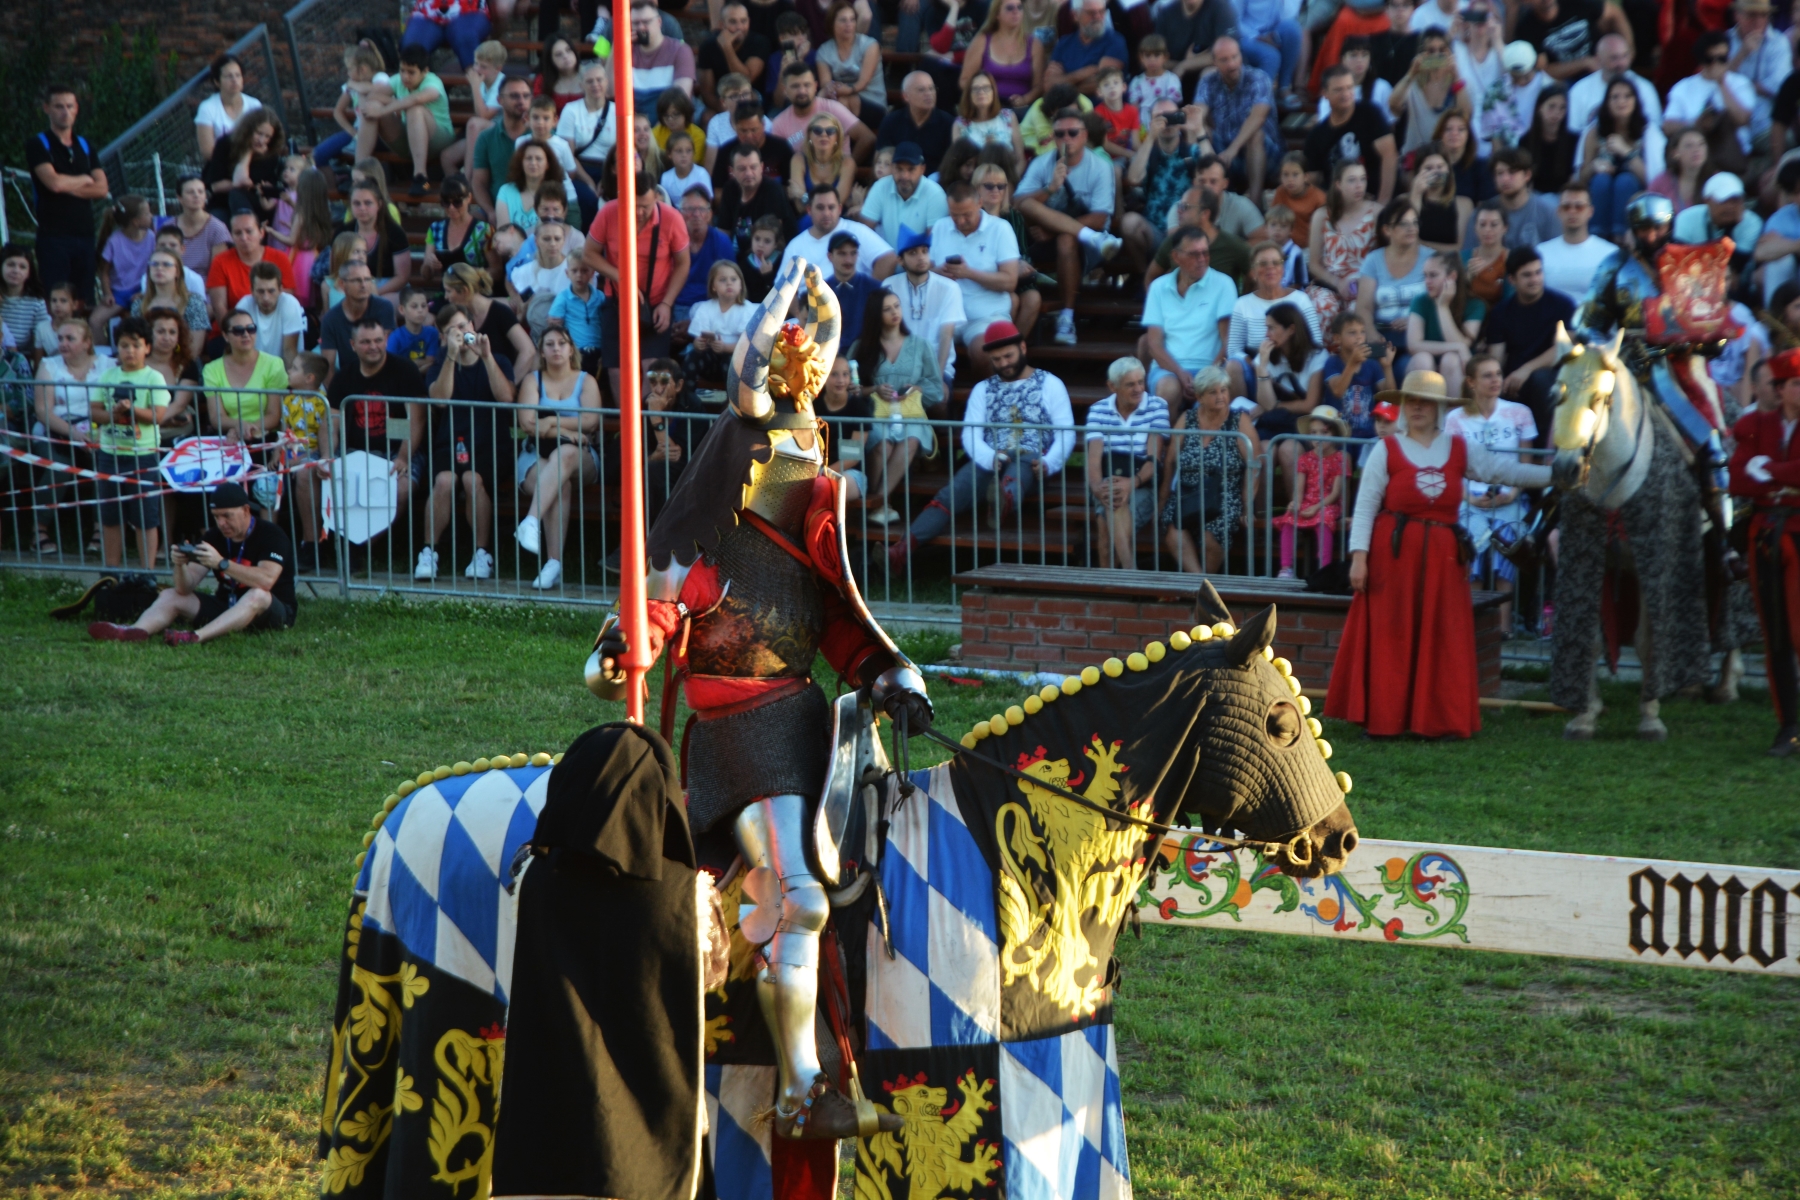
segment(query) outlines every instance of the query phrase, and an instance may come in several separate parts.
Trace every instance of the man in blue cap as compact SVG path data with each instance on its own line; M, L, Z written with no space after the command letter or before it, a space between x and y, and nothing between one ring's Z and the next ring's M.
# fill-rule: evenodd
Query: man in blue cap
M174 587L162 590L155 602L130 627L95 621L88 630L95 640L141 642L162 631L166 645L191 645L245 629L272 630L290 628L297 614L291 540L275 521L252 514L250 497L240 484L228 481L215 488L209 497L213 525L197 543L172 546ZM199 594L194 589L210 573L218 584L214 594ZM168 628L183 617L196 628L191 631Z
M899 243L901 270L888 277L881 286L901 297L903 317L908 332L922 339L936 351L940 373L946 381L945 398L951 395L956 350L955 330L968 319L963 305L961 288L952 279L931 270L931 237L928 225L923 231L903 230Z
M925 177L924 157L919 145L909 141L895 147L892 175L877 180L870 186L857 220L879 232L890 245L899 246L905 230L928 232L936 221L948 215L947 195L938 183Z

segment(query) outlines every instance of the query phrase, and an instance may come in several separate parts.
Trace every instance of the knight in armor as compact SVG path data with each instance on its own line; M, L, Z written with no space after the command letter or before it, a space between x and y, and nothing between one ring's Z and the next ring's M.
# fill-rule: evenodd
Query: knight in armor
M830 755L831 706L810 672L820 652L848 685L867 692L872 708L918 729L933 715L921 675L870 615L852 578L844 532L845 480L827 468L823 429L812 407L837 353L841 316L837 299L816 268L796 258L787 263L733 355L727 379L728 410L705 439L649 531L647 591L652 661L667 648L693 718L683 739L688 819L696 837L727 822L752 877L768 882L759 900L779 907L756 980L759 1001L777 1050L779 1082L773 1123L779 1136L835 1139L899 1128L899 1120L836 1091L821 1070L815 1034L821 937L831 911L826 886L836 875L837 863L822 863L814 824ZM624 633L613 616L603 628L588 666L588 687L604 699L624 698ZM664 733L671 734L675 681L663 694ZM783 323L803 282L802 321Z
M1742 331L1731 317L1728 299L1733 245L1728 237L1701 247L1671 246L1675 210L1667 197L1643 192L1626 208L1632 248L1615 251L1602 265L1576 315L1577 329L1587 342L1608 341L1616 330L1624 330L1622 353L1645 394L1655 397L1686 443L1712 526L1710 538L1720 562L1741 578L1741 564L1723 541L1731 522L1723 432L1726 428L1723 398L1704 361L1717 355ZM1676 267L1670 255L1679 255L1683 261Z
M1766 671L1780 728L1768 754L1786 758L1800 752L1800 663L1796 663L1796 648L1800 633L1800 349L1788 349L1769 360L1779 406L1769 411L1753 410L1742 415L1732 430L1736 445L1730 463L1730 491L1754 504L1750 530L1750 580L1764 637Z

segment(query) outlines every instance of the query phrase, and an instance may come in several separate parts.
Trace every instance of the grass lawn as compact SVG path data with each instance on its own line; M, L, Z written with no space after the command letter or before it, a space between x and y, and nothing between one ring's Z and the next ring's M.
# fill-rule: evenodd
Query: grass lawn
M0 573L0 687L7 731L0 761L0 1195L301 1196L316 1193L313 1149L339 924L367 817L399 779L458 758L560 747L618 709L591 701L578 679L596 614L526 607L310 601L292 632L185 650L97 643L41 615L72 586ZM1139 1197L1793 1197L1800 1185L1800 981L1183 929L1154 929L1122 944L1121 1049L1135 1186ZM1762 758L1772 719L1760 693L1731 708L1667 704L1670 742L1651 748L1630 740L1636 705L1621 687L1594 745L1562 743L1556 718L1502 714L1471 744L1360 743L1347 727L1328 733L1357 783L1353 807L1364 835L1787 867L1800 866L1800 768ZM935 686L943 727L956 732L1018 698L1015 688Z

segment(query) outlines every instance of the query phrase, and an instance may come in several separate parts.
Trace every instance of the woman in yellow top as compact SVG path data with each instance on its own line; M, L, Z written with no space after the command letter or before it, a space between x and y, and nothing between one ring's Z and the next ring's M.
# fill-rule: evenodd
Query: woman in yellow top
M229 347L225 355L204 366L201 379L206 391L208 410L214 428L224 435L246 443L262 442L279 426L281 395L289 388L288 372L279 357L257 350L255 322L250 314L233 310L221 325Z

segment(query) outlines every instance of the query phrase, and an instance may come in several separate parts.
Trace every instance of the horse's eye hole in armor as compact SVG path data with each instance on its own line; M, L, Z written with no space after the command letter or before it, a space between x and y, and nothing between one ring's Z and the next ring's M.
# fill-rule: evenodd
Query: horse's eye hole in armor
M1266 718L1265 727L1270 740L1277 746L1285 749L1297 743L1304 728L1303 720L1297 707L1289 701L1281 701L1272 706Z

